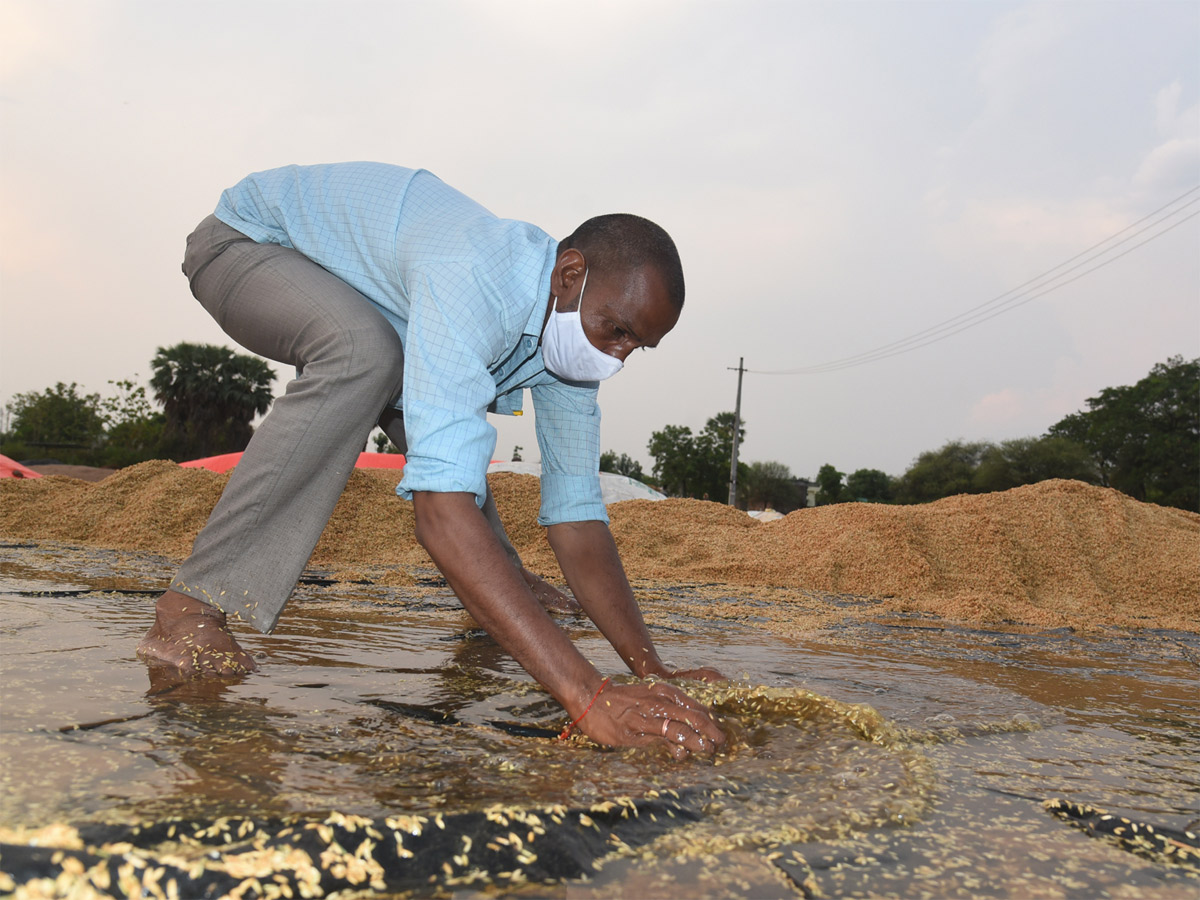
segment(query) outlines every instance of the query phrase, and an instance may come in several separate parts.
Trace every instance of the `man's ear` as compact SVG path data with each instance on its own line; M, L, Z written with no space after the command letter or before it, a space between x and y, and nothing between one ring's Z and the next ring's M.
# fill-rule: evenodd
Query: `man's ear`
M586 261L582 253L576 249L570 248L559 253L551 277L551 293L560 300L570 296L575 284L581 280L586 270ZM574 305L574 298L572 298L572 308Z

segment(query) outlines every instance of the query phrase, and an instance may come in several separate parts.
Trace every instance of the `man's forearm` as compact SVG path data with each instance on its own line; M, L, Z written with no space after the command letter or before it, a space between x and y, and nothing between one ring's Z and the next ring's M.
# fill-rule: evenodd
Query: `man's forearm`
M640 677L670 674L655 649L629 584L615 544L607 526L600 520L553 525L548 528L548 538L570 587L585 611L621 656L634 674Z
M581 713L600 686L602 678L542 608L496 538L471 493L414 493L417 537L472 617L575 717Z

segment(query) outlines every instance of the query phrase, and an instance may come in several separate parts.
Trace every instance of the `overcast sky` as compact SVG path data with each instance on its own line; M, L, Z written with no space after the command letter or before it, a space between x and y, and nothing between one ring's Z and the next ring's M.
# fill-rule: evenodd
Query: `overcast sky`
M978 325L907 353L822 374L766 375L854 357L944 322L1026 283L1200 185L1200 2L1019 3L597 2L356 2L0 0L0 401L62 381L107 394L109 380L148 375L154 349L181 341L228 342L192 297L179 270L184 238L225 188L250 172L285 164L369 159L427 168L503 217L529 220L560 238L592 214L629 210L659 221L678 241L688 282L688 301L677 330L602 387L603 446L648 462L649 433L667 423L701 429L709 416L734 406L738 357L745 357L743 460L777 460L810 477L824 463L901 474L918 454L956 438L999 440L1042 433L1104 387L1133 383L1170 355L1200 356L1200 219L1193 219L1090 273ZM536 459L532 417L499 419L498 458L520 443ZM1200 207L1169 206L1164 229ZM1158 232L1147 232L1113 250L1114 255Z

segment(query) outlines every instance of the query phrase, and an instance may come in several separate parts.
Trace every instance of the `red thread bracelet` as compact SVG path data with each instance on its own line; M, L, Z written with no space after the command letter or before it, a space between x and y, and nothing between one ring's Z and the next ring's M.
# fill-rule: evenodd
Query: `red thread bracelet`
M610 682L610 678L605 678L594 696L580 716L566 726L559 736L558 740L566 740L570 735L572 731L587 714L590 710L600 695L600 694Z

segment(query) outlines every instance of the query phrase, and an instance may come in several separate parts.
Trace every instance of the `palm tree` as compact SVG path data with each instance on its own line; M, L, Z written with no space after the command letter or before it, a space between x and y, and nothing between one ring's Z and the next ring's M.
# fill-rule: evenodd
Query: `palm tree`
M270 387L275 374L265 360L233 351L223 346L182 342L168 348L159 348L151 364L154 374L150 383L155 397L164 407L164 446L173 457L186 459L243 450L253 434L251 423L255 416L266 412L274 398Z

